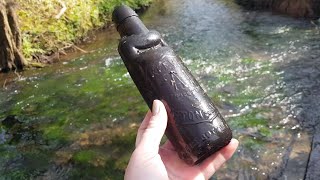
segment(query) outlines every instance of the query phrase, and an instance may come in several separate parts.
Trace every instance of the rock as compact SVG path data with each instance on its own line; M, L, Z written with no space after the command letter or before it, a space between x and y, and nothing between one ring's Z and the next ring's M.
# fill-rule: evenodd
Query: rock
M307 170L308 161L309 157L309 154L311 150L310 144L311 144L309 135L308 134L304 132L300 132L297 136L295 141L292 146L292 149L290 153L288 161L287 160L286 166L283 173L281 178L286 179L299 179L303 180L304 178L305 173Z
M1 122L3 126L4 126L9 129L11 129L14 125L18 124L22 124L22 122L17 119L15 115L10 115L8 116Z
M319 179L320 175L320 139L320 131L318 131L317 134L314 135L312 145L312 151L310 155L309 163L308 164L308 168L306 174L306 180L315 180Z

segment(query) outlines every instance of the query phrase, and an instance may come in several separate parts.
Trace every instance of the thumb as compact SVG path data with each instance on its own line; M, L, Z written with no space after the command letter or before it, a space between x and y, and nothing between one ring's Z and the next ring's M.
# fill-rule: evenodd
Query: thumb
M136 145L137 149L139 149L145 152L147 151L149 152L153 152L158 153L160 143L163 136L164 135L167 124L167 113L164 105L161 101L157 100L153 101L152 114L148 114L142 123L138 131L137 139L136 141Z

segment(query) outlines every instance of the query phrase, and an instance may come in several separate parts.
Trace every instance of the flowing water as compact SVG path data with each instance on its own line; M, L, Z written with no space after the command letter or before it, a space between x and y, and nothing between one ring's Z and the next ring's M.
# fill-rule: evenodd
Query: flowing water
M232 128L236 138L240 140L241 145L232 159L212 178L214 179L304 179L307 171L312 143L313 134L320 131L319 122L320 52L318 21L302 20L265 12L246 11L231 0L157 0L142 16L143 20L149 28L158 30L179 55L221 111ZM3 123L0 127L0 179L122 179L124 171L133 148L137 128L147 110L147 106L139 94L116 51L119 38L117 33L112 28L92 35L93 40L80 47L90 53L72 53L55 64L41 69L29 70L20 74L1 74L0 107L0 119Z

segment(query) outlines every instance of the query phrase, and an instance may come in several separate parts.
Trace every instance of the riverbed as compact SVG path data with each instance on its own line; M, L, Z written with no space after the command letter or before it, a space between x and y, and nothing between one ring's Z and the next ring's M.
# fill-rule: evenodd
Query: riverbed
M268 12L259 12L245 10L230 0L156 0L141 17L149 28L157 30L178 54L220 110L233 130L234 135L240 142L240 146L235 155L212 179L300 179L317 177L317 156L315 142L320 142L319 108L320 96L319 90L320 84L320 37L319 22L292 18ZM75 52L61 58L59 62L44 68L31 70L19 73L0 74L0 119L3 123L0 127L0 177L6 179L123 179L123 174L134 145L136 131L148 108L134 85L117 52L119 37L116 31L112 28L91 35L91 41L80 46L89 53Z

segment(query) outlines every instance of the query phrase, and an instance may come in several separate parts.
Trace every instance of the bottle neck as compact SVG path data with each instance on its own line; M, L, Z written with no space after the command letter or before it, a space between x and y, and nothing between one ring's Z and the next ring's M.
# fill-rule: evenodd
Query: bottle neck
M149 32L149 31L143 23L139 18L138 16L132 16L128 17L124 20L118 25L117 29L120 34L121 37L134 35L145 34Z

